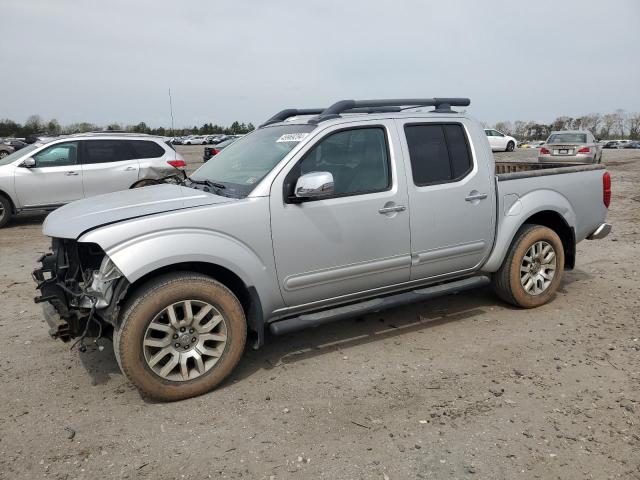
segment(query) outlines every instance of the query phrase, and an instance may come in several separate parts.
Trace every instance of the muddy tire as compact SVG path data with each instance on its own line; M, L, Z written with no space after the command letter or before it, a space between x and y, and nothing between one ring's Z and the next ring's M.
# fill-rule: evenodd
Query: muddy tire
M4 227L9 221L12 215L13 208L11 203L5 196L0 194L0 228Z
M164 401L173 401L201 395L215 388L231 373L241 358L245 345L247 332L245 315L238 299L224 285L205 275L187 272L180 272L161 276L138 289L123 310L120 324L114 333L113 341L115 354L121 369L130 382L136 386L144 396Z
M526 224L517 233L511 245L510 250L501 267L493 276L492 281L495 292L504 301L522 308L532 308L540 306L548 302L553 297L559 286L563 275L565 258L563 244L558 235L551 229L540 225Z

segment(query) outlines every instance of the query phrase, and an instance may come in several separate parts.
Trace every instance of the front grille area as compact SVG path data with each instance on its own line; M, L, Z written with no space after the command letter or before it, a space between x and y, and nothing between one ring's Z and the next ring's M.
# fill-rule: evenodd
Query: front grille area
M53 314L47 316L47 320L51 328L51 336L67 341L81 334L84 328L90 309L78 307L86 281L91 278L91 272L99 267L104 254L98 246L93 244L80 244L74 240L53 238L51 252L44 255L39 259L40 267L33 272L33 277L37 284L40 295L33 300L37 303L47 302L54 310Z

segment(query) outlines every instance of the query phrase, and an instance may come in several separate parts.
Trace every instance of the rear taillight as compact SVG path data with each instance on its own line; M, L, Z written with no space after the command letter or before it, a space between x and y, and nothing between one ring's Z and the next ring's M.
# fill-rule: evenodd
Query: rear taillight
M592 152L591 151L589 147L583 147L576 152L579 153L584 153L588 154Z
M182 167L186 167L186 164L184 160L171 160L167 162L170 165L177 168Z
M541 147L540 150L540 154L550 154L550 152L547 148L543 147Z
M611 199L611 178L609 173L605 172L602 177L603 187L603 202L606 208L609 208L610 203Z
M213 148L214 149L211 149L210 153L212 154L210 155L215 155L221 152L220 151L220 150Z

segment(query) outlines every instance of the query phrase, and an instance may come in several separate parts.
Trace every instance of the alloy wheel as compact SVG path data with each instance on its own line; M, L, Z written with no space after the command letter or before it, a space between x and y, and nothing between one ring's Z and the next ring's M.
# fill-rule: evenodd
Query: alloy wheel
M191 380L204 374L213 368L223 354L227 341L227 325L224 317L217 308L207 302L196 300L185 300L167 306L153 318L146 330L143 340L144 356L147 364L153 372L164 379L179 382Z
M520 277L521 285L528 294L533 295L538 295L546 291L554 278L556 267L556 254L554 248L547 241L536 241L526 252L522 260L520 268Z

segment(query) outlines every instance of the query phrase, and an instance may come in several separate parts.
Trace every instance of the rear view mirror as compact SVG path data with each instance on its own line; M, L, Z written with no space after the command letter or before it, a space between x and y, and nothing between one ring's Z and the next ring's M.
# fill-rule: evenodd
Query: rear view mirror
M294 193L296 197L302 199L323 198L333 195L334 191L334 180L331 172L312 172L301 176L297 180Z
M36 167L36 162L34 158L30 157L28 158L27 158L22 162L20 166L26 168L32 168Z

